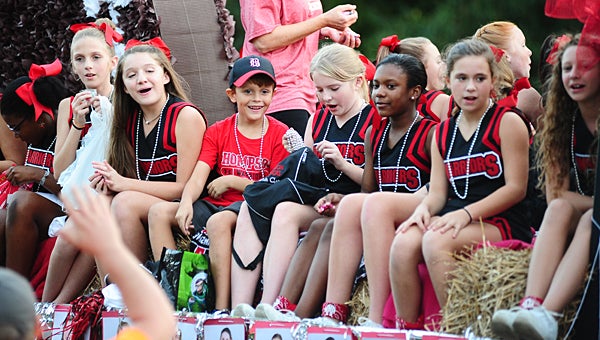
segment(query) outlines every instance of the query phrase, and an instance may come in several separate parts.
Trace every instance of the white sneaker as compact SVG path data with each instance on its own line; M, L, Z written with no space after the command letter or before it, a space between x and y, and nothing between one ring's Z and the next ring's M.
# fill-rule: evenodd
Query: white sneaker
M254 319L255 317L255 312L254 308L250 305L245 303L242 303L237 305L231 313L232 318L233 317L238 317L243 318Z
M556 340L558 333L558 323L555 317L559 317L561 314L549 311L541 306L539 306L529 310L523 309L518 312L514 320L513 325L514 332L519 336L519 339L536 340Z
M357 321L358 325L363 327L376 328L384 328L382 324L377 323L366 317L359 317Z
M336 327L343 326L343 323L337 320L327 317L319 317L315 318L310 318L302 320L307 322L311 325L323 327Z
M301 321L301 319L296 316L294 312L287 310L276 310L271 304L265 303L260 303L257 307L255 311L255 318L258 320L281 321Z
M495 335L501 339L518 339L518 337L514 331L513 327L513 323L519 311L523 309L520 307L514 307L510 309L504 309L498 310L493 314L491 322L491 327L492 331Z

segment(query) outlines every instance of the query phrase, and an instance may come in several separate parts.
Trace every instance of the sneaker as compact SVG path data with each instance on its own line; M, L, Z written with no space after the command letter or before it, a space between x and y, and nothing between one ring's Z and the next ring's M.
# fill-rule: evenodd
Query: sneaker
M301 319L296 316L294 312L286 310L278 310L274 308L271 304L266 303L262 303L257 306L255 313L255 318L258 320L281 321L301 321Z
M242 303L237 305L231 313L232 318L233 317L246 318L251 319L255 318L255 310L251 305L244 303Z
M498 310L493 314L491 322L491 329L494 334L498 337L502 339L519 339L513 329L513 323L519 311L523 309L520 307L514 307L510 309L504 309Z
M230 310L228 309L216 309L211 312L212 318L225 318L230 316L231 314Z
M382 324L377 323L366 317L359 317L357 321L358 325L363 327L376 328L384 328Z
M530 310L524 309L518 312L514 319L513 326L514 331L519 337L519 339L538 340L553 340L557 339L558 331L558 323L555 317L560 317L560 314L549 311L541 305Z
M303 320L313 326L326 327L336 327L343 326L343 323L339 321L332 318L326 317L322 317L321 315L321 317L305 319Z

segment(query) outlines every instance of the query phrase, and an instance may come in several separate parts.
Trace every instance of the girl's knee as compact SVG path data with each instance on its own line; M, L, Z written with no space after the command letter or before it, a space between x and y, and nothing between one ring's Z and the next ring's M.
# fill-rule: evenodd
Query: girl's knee
M567 200L563 198L558 198L551 200L547 208L545 213L558 216L564 216L567 214L571 214L577 211L575 207L572 203Z
M334 220L332 219L325 224L321 232L321 239L329 240L331 239L334 227Z
M174 216L174 211L173 206L177 203L169 202L161 202L151 206L148 211L148 218L149 226L155 223L161 223L165 222L170 221L173 214Z
M405 233L407 234L398 234L394 239L391 246L390 251L390 257L397 261L401 263L408 261L411 261L420 256L422 251L421 247L422 241L422 236L420 235L411 234Z
M129 197L128 192L121 192L113 197L111 204L111 211L115 217L119 220L119 219L128 218L132 212L131 205L131 201L132 197Z
M60 256L73 256L79 252L77 247L74 246L59 236L52 251L52 255L58 254Z
M35 193L28 191L23 191L19 190L13 194L11 201L7 207L7 211L9 216L31 216L31 209L33 204L33 200ZM23 214L28 211L30 212L25 215Z
M298 203L290 202L282 202L276 205L272 218L272 222L279 224L277 225L296 224L300 220L301 220L303 215L308 212L313 211L313 209L311 206L303 205Z
M373 194L366 197L363 202L361 211L362 211L361 217L362 216L366 217L364 218L376 217L380 216L381 210L385 204L384 200L382 200L380 195Z
M443 237L447 234L442 234L438 231L427 231L423 236L421 244L423 256L427 259L427 258L436 257L445 254L447 255L451 253L451 245L448 237Z

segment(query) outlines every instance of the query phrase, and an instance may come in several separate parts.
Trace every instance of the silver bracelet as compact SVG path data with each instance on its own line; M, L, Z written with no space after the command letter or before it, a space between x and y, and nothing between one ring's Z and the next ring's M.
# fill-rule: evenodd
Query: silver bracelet
M39 183L39 186L44 186L45 182L47 178L50 174L50 173L49 169L45 169L45 171L42 177L38 183Z

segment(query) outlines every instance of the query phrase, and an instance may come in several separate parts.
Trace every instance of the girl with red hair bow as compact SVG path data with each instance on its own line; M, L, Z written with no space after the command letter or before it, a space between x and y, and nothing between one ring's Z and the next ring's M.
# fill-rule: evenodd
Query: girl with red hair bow
M40 241L47 239L47 228L53 218L63 214L57 195L60 189L52 174L56 135L55 115L61 100L68 96L68 91L61 80L56 77L63 69L59 60L49 65L32 65L28 76L21 77L11 82L5 89L0 106L2 117L15 136L28 144L24 165L10 167L6 173L6 178L14 185L29 187L31 191L19 190L13 194L6 210L0 210L0 264L16 271L29 278L36 255L36 249Z
M505 59L508 63L513 74L514 88L519 90L516 96L516 106L526 117L533 126L537 128L538 118L543 113L543 108L541 105L541 95L529 83L531 56L532 52L526 45L526 40L524 35L520 28L514 23L506 21L495 21L478 28L473 37L481 40L502 50L505 54L499 59ZM502 68L502 62L499 63ZM510 93L507 93L511 98Z
M445 120L451 112L453 105L449 96L442 91L445 87L443 75L445 65L438 49L428 38L422 37L413 37L400 40L395 34L382 39L377 52L377 63L391 53L407 54L415 57L421 61L425 67L427 74L427 86L425 90L419 98L417 105L417 109L422 116L429 118L437 122Z
M148 254L148 240L147 231L149 207L159 202L172 201L181 197L185 185L192 173L197 161L207 123L202 111L189 102L182 78L177 74L164 51L154 43L159 40L154 40L147 43L137 44L126 49L117 66L114 95L114 121L112 125L106 161L92 163L95 171L91 184L99 191L112 196L111 210L117 219L125 242L141 262L145 261Z
M546 109L539 134L539 151L536 156L537 166L540 172L540 186L545 192L548 205L532 253L528 274L525 295L518 306L509 310L502 309L495 312L492 321L492 331L504 338L541 339L556 339L558 334L558 323L556 318L575 297L584 281L590 253L590 240L592 236L592 225L591 220L594 190L595 158L600 100L600 65L597 61L600 54L600 45L581 43L580 36L559 47L550 82ZM587 55L590 59L579 59Z
M64 192L69 193L73 186L89 185L89 177L93 174L92 161L100 161L104 160L108 142L108 134L112 121L112 106L110 102L113 90L111 79L111 73L116 66L118 59L115 54L114 43L123 39L114 29L115 25L108 19L102 18L93 23L75 24L70 27L74 34L71 45L71 63L72 71L83 84L85 89L75 95L61 100L57 120L56 156L54 160L55 177ZM57 303L69 303L85 288L93 276L94 259L88 255L80 254L78 250L59 237L52 252L42 301L49 301ZM49 236L55 236L58 230L70 222L63 217L54 220L49 229Z

